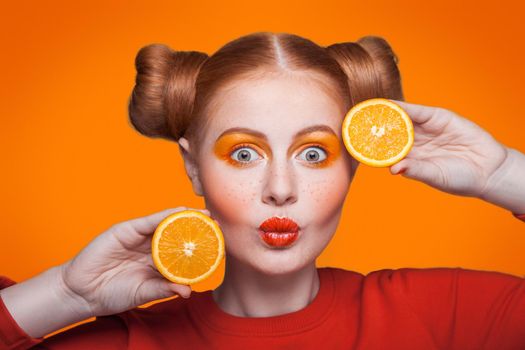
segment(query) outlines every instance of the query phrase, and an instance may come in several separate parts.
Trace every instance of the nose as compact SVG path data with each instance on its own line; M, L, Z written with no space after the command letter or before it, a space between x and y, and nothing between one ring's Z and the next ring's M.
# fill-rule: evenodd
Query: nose
M297 201L297 192L295 175L293 170L289 164L285 160L279 161L275 160L269 163L266 179L262 193L262 201L267 204L278 206L288 205Z

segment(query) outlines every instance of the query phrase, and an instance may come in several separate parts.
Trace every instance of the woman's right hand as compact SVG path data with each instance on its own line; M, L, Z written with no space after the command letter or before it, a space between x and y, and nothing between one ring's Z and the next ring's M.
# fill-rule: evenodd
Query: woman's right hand
M157 270L152 260L151 253L151 243L152 235L160 222L170 214L188 209L183 207L169 209L146 216L115 224L97 237L76 256L71 260L60 266L61 276L66 294L70 295L87 309L91 315L98 316L113 314L124 311L157 299L170 297L176 294L186 298L190 296L191 286L176 284L164 278ZM194 209L210 215L208 210Z

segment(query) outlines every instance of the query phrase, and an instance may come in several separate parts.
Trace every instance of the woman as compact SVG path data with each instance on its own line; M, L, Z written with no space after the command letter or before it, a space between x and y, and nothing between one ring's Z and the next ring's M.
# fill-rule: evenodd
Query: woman
M170 283L155 270L150 255L150 238L159 222L169 214L186 208L175 208L117 224L96 238L73 259L19 284L5 279L1 295L0 332L4 349L23 349L35 345L50 349L74 349L255 348L402 349L507 349L525 347L525 284L521 278L501 273L448 268L383 270L365 275L337 268L316 268L315 261L330 241L338 224L345 198L359 163L343 150L340 127L346 111L357 102L374 97L390 98L405 108L415 124L415 145L407 157L390 168L391 172L421 181L442 191L465 196L474 196L507 209L521 219L525 209L525 155L501 144L479 126L448 110L404 102L396 57L387 42L377 37L364 37L356 43L341 43L324 48L296 35L265 33L250 34L232 41L210 56L196 52L174 52L162 45L149 45L137 53L137 78L129 106L132 125L144 135L177 141L195 194L204 197L207 209L201 211L215 218L224 232L227 257L223 283L216 290L190 294L190 287ZM257 232L261 222L273 216L289 218L300 226L300 237L290 246L275 248L261 240ZM98 319L44 340L43 335L92 316ZM143 310L135 306L177 294L181 296Z

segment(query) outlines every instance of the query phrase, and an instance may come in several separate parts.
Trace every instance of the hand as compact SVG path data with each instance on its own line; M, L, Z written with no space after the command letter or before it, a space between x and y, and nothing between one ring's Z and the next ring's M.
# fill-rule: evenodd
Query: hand
M184 207L172 208L157 213L116 224L98 236L74 258L63 265L61 274L67 295L75 296L79 302L89 309L89 315L99 316L118 313L157 299L166 298L177 294L186 298L190 296L191 290L190 286L176 284L164 278L157 270L151 258L151 243L152 235L160 222L170 214L188 209ZM198 210L209 216L209 210Z
M483 194L491 176L500 168L506 159L508 152L507 148L499 143L487 132L476 124L447 109L414 104L396 100L392 100L403 108L413 121L415 134L413 147L406 157L390 167L391 174L397 174L404 170L404 176L420 181L445 192L458 195L479 197Z

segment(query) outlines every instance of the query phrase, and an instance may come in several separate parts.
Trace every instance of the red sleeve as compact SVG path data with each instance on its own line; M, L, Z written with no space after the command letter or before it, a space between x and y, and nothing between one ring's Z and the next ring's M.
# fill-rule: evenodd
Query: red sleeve
M31 337L21 329L11 315L0 297L0 350L24 350L33 347L36 349L65 350L118 349L126 349L128 334L126 325L118 316L114 315L101 317L97 317L95 321L85 323L50 337L34 338ZM16 283L8 278L0 275L0 290Z
M519 219L525 222L525 213L523 214L521 214L513 213L514 216Z
M1 297L0 298L0 350L10 350L27 349L43 341L44 338L32 338L23 331L12 317L5 305ZM0 289L4 289L16 283L16 282L4 276L0 276Z
M407 303L413 310L442 349L525 349L525 279L515 276L499 272L472 270L457 268L432 268L430 269L399 269L399 274L395 277L400 290L406 297Z
M128 335L127 328L123 320L116 316L112 315L110 316L97 317L95 321L85 323L45 339L43 342L36 346L36 349L59 350L109 350L128 349Z

